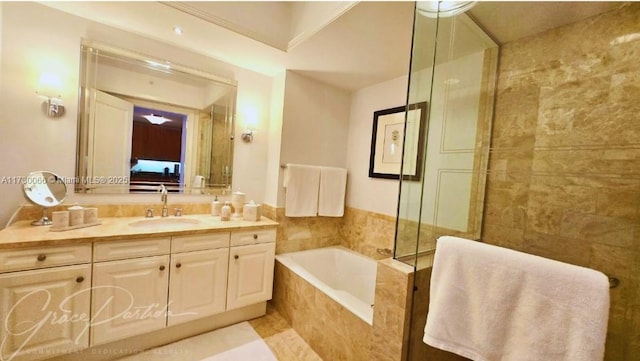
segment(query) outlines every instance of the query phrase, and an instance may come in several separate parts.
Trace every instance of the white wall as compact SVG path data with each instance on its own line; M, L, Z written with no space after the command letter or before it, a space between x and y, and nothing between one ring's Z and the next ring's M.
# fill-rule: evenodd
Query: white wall
M294 1L289 3L291 16L291 20L289 32L289 50L298 45L305 40L312 36L358 3L355 1Z
M149 74L141 74L137 68L135 71L120 68L105 64L101 64L98 68L95 88L112 93L136 97L140 97L151 100L197 109L203 109L212 104L215 100L210 95L208 91L203 84L196 85L187 83L181 79L179 81Z
M3 17L2 14L3 8L3 4L4 3L0 2L0 66L1 68L2 60L2 28L3 30L2 21ZM2 74L0 71L0 84L2 84Z
M482 84L484 52L480 51L436 66L434 74L425 163L426 167L422 200L422 223L467 232L468 224L469 208L471 204L474 158L481 155L476 154L476 135L478 125Z
M246 193L247 201L253 200L259 204L264 201L269 139L270 108L272 80L268 77L250 71L239 69L236 73L238 85L235 140L233 168L233 191L241 191ZM242 141L241 134L246 129L254 130L253 143L246 143Z
M30 3L4 3L2 14L2 58L0 72L2 76L0 104L0 150L0 177L24 176L33 171L42 170L49 170L64 176L74 176L75 166L77 107L78 90L79 36L84 30L84 24L62 14L53 14L49 11L38 11L43 6ZM61 94L66 106L66 116L56 119L49 119L42 112L41 104L44 100L35 95L40 74L51 70L59 75L63 83ZM2 226L20 203L25 201L21 185L10 182L0 182L0 226ZM46 30L50 28L56 31Z
M283 113L282 140L280 152L280 160L283 164L294 163L321 166L346 167L347 133L348 135L350 107L350 94L345 90L316 81L298 74L292 71L286 71L285 92ZM278 206L284 206L284 189L280 183L279 189Z
M46 7L36 3L18 2L14 3L2 3L0 30L2 50L0 64L0 73L2 77L0 104L0 181L5 177L23 176L34 170L49 170L65 177L75 176L78 82L80 52L80 39L84 37L138 51L218 74L235 77L238 81L238 127L242 126L242 114L251 113L258 123L268 124L271 83L268 77L208 58L184 51L178 51L173 47L99 24ZM236 141L233 189L241 189L260 203L264 194L264 168L265 158L260 155L267 153L267 141L258 137L248 148ZM41 111L42 100L35 95L39 74L44 71L54 71L61 77L64 85L62 93L66 108L65 116L55 119L47 118ZM0 183L0 228L4 225L16 208L26 202L19 184ZM67 202L92 203L152 202L159 201L157 195L106 195L102 196L76 195L70 192ZM184 196L173 195L169 200L179 201ZM185 196L184 200L198 200L197 196ZM201 196L201 200L212 198Z
M267 158L267 175L265 181L265 193L264 202L272 206L276 206L283 203L278 202L278 195L280 188L280 184L282 181L282 174L280 166L280 151L282 144L282 129L284 105L285 89L286 71L282 72L273 78L272 88L271 111L268 133L269 141Z
M368 177L372 130L373 126L373 112L380 110L406 105L406 98L408 79L407 75L397 78L362 89L352 94L349 128L347 144L347 165L349 176L346 204L350 207L388 215L395 216L398 202L398 191L399 181L386 179L372 178Z

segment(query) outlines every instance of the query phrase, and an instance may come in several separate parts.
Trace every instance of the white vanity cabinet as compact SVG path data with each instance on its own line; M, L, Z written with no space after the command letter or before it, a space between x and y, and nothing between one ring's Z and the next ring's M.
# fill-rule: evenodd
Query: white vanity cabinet
M256 227L232 231L217 229L197 234L165 236L158 234L142 238L116 240L95 236L93 243L8 249L0 252L0 360L27 361L44 360L62 353L94 347L98 349L116 341L129 342L128 338L156 331L168 339L178 339L184 333L188 334L265 315L266 300L272 297L276 229ZM176 329L159 331L180 324Z
M97 345L117 340L131 336L164 328L166 323L167 290L169 279L169 255L97 263L93 265L92 320L91 345Z
M167 325L171 326L180 323L220 313L225 312L228 265L229 245L229 232L221 233L173 237L172 244L171 266Z
M92 319L94 323L91 339L91 345L97 345L160 329L165 327L224 312L226 304L226 296L230 232L218 232L205 234L125 241L97 243L94 248L94 267L93 278ZM114 258L128 258L112 260Z
M94 248L94 260L106 260L102 262L94 262L93 271L93 286L91 308L92 320L91 345L97 345L164 328L166 325L167 291L169 283L170 245L170 237L154 239L97 243Z
M227 310L235 309L260 302L266 301L272 298L276 232L275 228L269 230L233 232L231 236L231 246L229 256L229 271L227 297Z
M23 361L40 360L59 354L89 347L89 320L91 265L91 244L86 245L17 249L2 252L0 256L0 319L2 323L0 330L0 359L4 360Z

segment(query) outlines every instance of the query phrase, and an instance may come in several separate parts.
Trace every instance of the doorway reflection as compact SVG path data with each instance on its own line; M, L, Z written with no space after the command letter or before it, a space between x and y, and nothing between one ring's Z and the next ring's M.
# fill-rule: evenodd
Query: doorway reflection
M175 186L176 190L183 181L183 173L185 157L185 140L187 115L158 109L135 106L134 110L131 152L131 164L130 177L132 189L153 191L146 186L161 183L169 187L170 191Z

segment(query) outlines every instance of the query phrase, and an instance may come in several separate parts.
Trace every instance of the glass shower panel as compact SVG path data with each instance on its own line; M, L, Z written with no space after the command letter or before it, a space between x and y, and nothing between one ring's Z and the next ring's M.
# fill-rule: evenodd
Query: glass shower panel
M400 187L399 208L396 235L395 258L412 265L415 269L408 356L408 360L425 360L430 359L458 361L463 358L430 347L422 342L428 307L432 257L438 236L451 235L474 239L480 238L494 94L498 47L465 13L450 17L428 17L417 11L414 26L414 36L407 104L427 101L428 125L419 131L425 132L422 144L424 157L416 160L405 137L403 166L414 166L411 162L420 162L421 173L419 179L403 177ZM414 128L410 126L411 118L407 115L407 134Z
M418 11L414 26L414 38L408 96L408 104L423 101L428 101L428 127L420 130L426 132L422 162L420 182L404 178L401 183L398 224L396 236L396 258L405 259L433 251L437 237L445 234L479 239L483 207L484 191L497 57L497 45L465 14L444 18L431 18L421 15ZM410 151L405 148L404 162L409 163L414 160Z
M395 258L410 262L416 254L420 219L423 189L424 172L424 151L426 147L426 136L428 129L431 98L431 88L434 65L438 19L415 15L413 42L407 101L410 110L413 104L426 103L427 121L422 127L415 127L416 118L411 112L407 112L402 168L402 174L407 173L405 169L419 169L420 171L412 178L405 177L401 180L399 197L395 247ZM410 139L421 139L414 132L423 132L422 142L411 143L406 140ZM421 158L417 158L417 154L423 154ZM418 152L419 148L422 148L422 152Z

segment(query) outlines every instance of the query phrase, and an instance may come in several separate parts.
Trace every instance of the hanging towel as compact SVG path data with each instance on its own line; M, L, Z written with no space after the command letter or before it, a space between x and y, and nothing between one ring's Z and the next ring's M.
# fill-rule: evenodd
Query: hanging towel
M285 197L285 216L290 217L306 217L317 216L318 210L318 198L320 179L320 167L310 166L295 164L287 164L284 174L284 187L286 188Z
M321 171L319 195L318 216L341 217L344 215L344 209L347 175L347 170L343 168L325 167L321 167Z
M452 352L476 361L603 361L604 349L609 307L609 289L608 278L600 272L512 250L455 237L441 237L437 243L431 279L429 308L423 341L431 346Z

